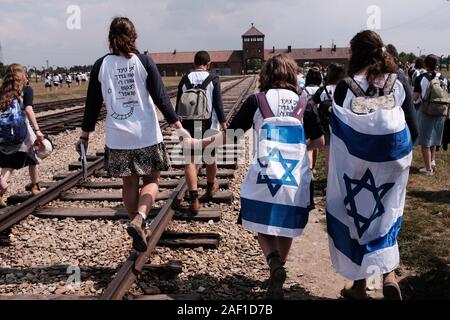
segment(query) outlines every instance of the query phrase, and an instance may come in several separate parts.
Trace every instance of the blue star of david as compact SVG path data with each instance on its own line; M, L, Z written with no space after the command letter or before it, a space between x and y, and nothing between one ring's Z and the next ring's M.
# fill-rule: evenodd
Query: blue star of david
M274 148L267 157L262 158L257 160L259 164L263 170L267 168L270 161L279 162L282 166L285 172L281 179L275 179L271 178L267 175L262 172L259 173L257 179L257 184L267 184L267 185L273 198L275 196L283 185L288 186L299 186L292 172L295 168L299 162L298 160L285 159L282 155L278 148Z
M376 187L374 178L372 172L368 169L361 180L354 180L350 178L344 173L344 179L347 192L347 196L344 200L345 205L351 207L347 209L348 215L353 218L359 237L361 237L368 229L374 220L382 215L385 211L384 207L381 201L382 199L395 184L396 183L388 183L384 184L379 187ZM370 218L366 218L358 213L357 207L355 201L355 197L364 189L370 191L373 195L376 204L374 209Z

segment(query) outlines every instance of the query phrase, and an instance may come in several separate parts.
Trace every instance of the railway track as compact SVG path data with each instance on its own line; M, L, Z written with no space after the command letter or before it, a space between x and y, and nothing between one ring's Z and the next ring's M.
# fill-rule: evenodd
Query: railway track
M198 215L193 217L187 212L187 208L181 206L187 190L182 163L178 162L177 143L171 139L173 131L163 122L161 126L171 158L175 160L174 171L162 172L162 180L160 187L167 190L160 192L156 201L165 201L160 209L153 209L149 215L152 220L149 226L151 233L148 243L148 251L139 254L133 250L129 257L122 265L113 279L106 287L101 296L93 297L97 299L123 299L141 272L149 267L147 263L154 249L160 245L191 248L201 246L207 248L213 248L218 246L219 238L217 234L169 234L164 231L172 219L192 221L220 221L220 210L209 208L202 209ZM114 192L101 192L101 189L115 190L121 188L120 182L114 181L89 182L84 180L80 171L54 177L55 181L43 184L47 189L35 197L28 199L21 195L12 196L7 201L21 203L0 216L0 232L7 230L26 217L31 214L41 218L110 219L126 219L126 211L122 208L49 208L44 206L57 199L61 201L122 201L120 193ZM227 87L223 90L225 110L228 115L226 119L231 119L235 110L253 90L256 83L256 77L240 79ZM236 167L237 155L231 163L219 159L229 160L227 154L230 148L223 148L218 153L218 161L219 169L218 176L222 189L226 189L228 185L228 179L233 177L233 172ZM89 177L107 178L103 168L103 155L99 153L95 156L89 157L88 173ZM216 194L212 201L216 203L230 203L233 195L225 190ZM43 297L27 297L33 299L82 299L86 297L53 296ZM176 263L163 266L153 266L154 270L167 269L181 271L181 267ZM69 169L76 170L80 167L79 163L69 164ZM90 192L68 192L77 188L82 188ZM203 180L199 180L200 188L207 183ZM199 173L200 177L205 175L204 170L200 169ZM239 150L238 146L233 146L233 150Z
M80 106L84 106L85 101L87 97L80 97L82 98L77 98L53 101L42 103L38 103L34 104L33 108L36 113L55 110L75 107ZM176 97L177 91L177 86L169 86L165 88L167 88L168 94L172 97ZM240 77L228 77L221 79L221 82L224 83L237 80Z

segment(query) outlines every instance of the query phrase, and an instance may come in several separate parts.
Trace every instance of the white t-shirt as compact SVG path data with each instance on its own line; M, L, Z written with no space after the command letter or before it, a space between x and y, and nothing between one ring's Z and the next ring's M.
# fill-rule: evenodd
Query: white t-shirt
M309 96L307 97L311 97L310 98L314 96L317 91L318 91L320 87L317 87L319 86L314 87L309 86L305 88L303 92Z
M101 84L102 93L108 114L106 121L106 145L112 149L139 149L155 145L162 142L163 140L155 108L154 102L146 87L146 82L148 74L144 66L138 57L134 55L129 59L121 56L109 55L105 57L101 66L98 79Z
M291 115L293 111L294 111L298 104L299 99L299 95L290 90L284 89L271 89L266 93L266 97L270 107L274 115L278 117ZM255 113L253 121L256 132L258 133L263 124L264 119L259 109Z
M214 86L212 82L207 86L206 91L206 93L210 110L212 110L212 122L211 129L214 130L219 131L220 129L218 118L212 104L213 100L213 94ZM208 71L194 71L189 74L188 77L192 85L196 86L197 85L201 85L204 81L210 74ZM183 89L183 92L187 90L186 86L183 86L182 91Z

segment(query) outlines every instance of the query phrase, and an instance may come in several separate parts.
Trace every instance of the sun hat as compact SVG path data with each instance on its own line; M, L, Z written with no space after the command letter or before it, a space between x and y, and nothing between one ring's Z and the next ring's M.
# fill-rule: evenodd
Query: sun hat
M46 158L52 153L53 149L53 145L50 140L46 139L45 138L42 142L42 143L35 147L36 155L42 160Z

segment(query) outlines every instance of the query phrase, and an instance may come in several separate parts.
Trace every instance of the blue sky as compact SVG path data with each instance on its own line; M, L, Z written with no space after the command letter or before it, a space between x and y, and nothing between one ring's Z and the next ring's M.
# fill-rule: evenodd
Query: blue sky
M381 34L386 43L393 43L401 51L419 52L418 45L423 52L450 55L450 2L445 0L399 0L395 1L381 0L324 0L320 1L292 0L271 1L267 0L127 0L94 1L82 0L0 0L0 40L3 50L3 59L5 63L18 62L26 65L45 66L47 58L50 65L92 64L96 59L108 51L107 34L110 21L115 15L126 15L134 21L139 35L138 46L142 51L147 49L152 52L193 51L203 49L210 50L241 49L241 34L247 30L252 22L266 35L266 48L280 47L307 47L330 46L333 39L338 46L346 46L353 35L366 27L368 18L367 6L378 5L381 10ZM81 30L69 30L65 24L70 15L66 13L68 5L78 5L81 10Z

